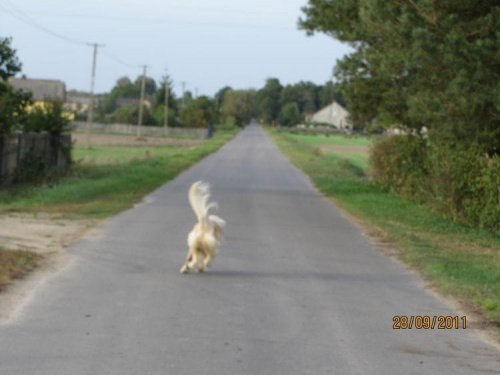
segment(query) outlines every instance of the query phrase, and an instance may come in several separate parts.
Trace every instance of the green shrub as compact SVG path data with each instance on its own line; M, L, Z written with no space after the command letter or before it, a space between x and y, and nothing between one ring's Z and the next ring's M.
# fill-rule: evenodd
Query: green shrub
M496 156L491 157L475 148L452 150L433 146L427 161L429 174L427 183L432 192L434 209L455 221L474 226L496 228L500 228L500 158Z
M53 100L47 100L42 103L44 104L34 106L27 116L24 126L24 132L35 132L37 133L45 131L55 135L64 133L69 131L69 126L70 120L63 109L63 104L61 101Z
M227 116L222 123L218 124L217 127L218 130L234 130L238 127L236 118L233 116Z
M453 148L436 144L430 144L421 137L405 135L387 138L376 143L372 150L371 159L374 181L383 187L396 192L402 196L430 206L433 211L461 224L486 228L500 228L500 156L489 156L476 148Z
M14 90L11 85L0 80L0 135L7 134L18 129L24 122L26 118L26 109L31 103L31 95L18 90Z
M426 151L425 140L420 137L409 135L400 135L378 140L373 147L370 159L374 180L384 188L397 192L407 198L416 198L426 194L422 190L422 185L421 181L422 177L426 175L426 168L425 164L426 156Z

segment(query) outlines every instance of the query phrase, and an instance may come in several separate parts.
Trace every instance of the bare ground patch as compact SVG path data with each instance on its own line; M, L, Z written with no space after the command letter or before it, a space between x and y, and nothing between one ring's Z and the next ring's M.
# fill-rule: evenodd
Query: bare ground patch
M57 253L72 242L80 237L90 228L96 225L96 220L84 219L73 220L63 219L58 215L43 213L10 213L0 215L0 244L5 248L12 250L28 250L43 255Z
M69 263L70 257L62 250L70 244L81 237L89 230L97 225L98 221L89 219L71 219L61 218L60 215L44 213L1 213L0 218L0 243L3 249L14 250L31 251L42 256L35 271L23 277L12 282L5 290L0 293L0 322L5 321L13 317L30 298L37 287L47 279Z

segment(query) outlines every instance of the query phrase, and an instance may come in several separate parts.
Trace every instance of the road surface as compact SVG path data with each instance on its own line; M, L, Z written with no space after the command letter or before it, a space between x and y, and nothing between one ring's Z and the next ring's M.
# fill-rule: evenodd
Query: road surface
M14 318L0 325L0 375L41 375L212 374L216 375L327 374L461 374L500 373L500 353L469 329L437 330L393 330L394 315L456 316L455 312L420 287L420 280L399 264L384 256L326 199L315 190L305 175L290 164L271 142L259 126L251 125L217 152L148 196L142 204L107 221L85 238L69 247L71 262L37 289L33 297ZM187 191L191 183L198 180L209 181L220 207L218 214L227 221L226 240L209 273L181 275L179 271L187 251L186 237L196 219L187 202Z

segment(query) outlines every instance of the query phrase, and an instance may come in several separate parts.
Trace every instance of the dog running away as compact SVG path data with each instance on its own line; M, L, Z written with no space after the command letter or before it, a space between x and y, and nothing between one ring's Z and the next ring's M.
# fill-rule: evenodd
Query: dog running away
M210 194L209 184L199 181L193 184L189 190L188 198L191 206L196 215L198 222L189 234L187 240L189 248L186 260L180 271L182 273L186 273L190 269L195 269L201 272L205 271L210 265L211 260L215 257L217 249L222 239L223 229L226 223L223 219L215 215L209 215L208 212L211 208L217 208L216 202L209 202Z

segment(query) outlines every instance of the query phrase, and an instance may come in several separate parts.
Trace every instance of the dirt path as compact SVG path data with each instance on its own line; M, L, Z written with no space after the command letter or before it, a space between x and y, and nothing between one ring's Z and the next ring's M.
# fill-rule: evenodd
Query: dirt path
M95 220L83 219L76 220L60 219L58 216L49 214L14 213L0 215L0 220L2 224L0 227L0 243L4 248L12 250L29 250L43 255L57 253L72 242L77 239L97 223Z
M7 214L0 214L0 244L4 249L13 250L28 250L42 255L43 257L35 271L9 285L0 295L0 323L14 317L24 304L28 303L38 286L70 262L70 257L65 253L64 248L81 237L97 225L99 221L87 219L79 219L75 220L63 219L54 214L11 213Z

